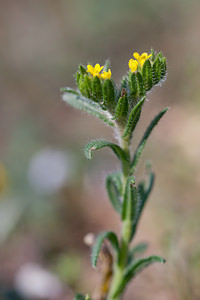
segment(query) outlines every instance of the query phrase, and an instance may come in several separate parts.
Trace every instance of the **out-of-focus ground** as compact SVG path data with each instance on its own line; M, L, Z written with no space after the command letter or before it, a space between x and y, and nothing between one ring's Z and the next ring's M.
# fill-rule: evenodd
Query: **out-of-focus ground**
M90 263L90 252L83 242L84 235L91 231L96 234L103 230L119 230L119 219L110 206L104 188L104 180L107 173L118 168L118 163L109 151L98 151L92 161L87 161L82 154L83 147L90 139L97 138L114 139L111 130L99 121L67 106L61 100L60 87L68 86L75 87L73 75L79 63L103 63L108 57L111 61L113 77L117 82L127 70L127 64L134 51L147 52L152 48L163 52L168 61L168 78L161 88L157 87L149 97L144 109L139 129L132 145L137 143L151 119L164 107L169 106L170 110L154 131L146 146L143 159L138 168L138 178L142 178L146 161L150 160L157 176L155 186L137 232L136 241L146 241L150 244L147 253L163 255L167 260L166 265L156 265L146 270L131 283L125 296L126 300L138 299L173 300L200 300L200 198L199 194L200 180L200 22L200 4L199 0L139 0L56 0L17 0L0 0L0 152L1 156L0 173L1 190L0 205L0 299L72 299L75 290L83 293L92 291L98 282L98 271L92 270Z

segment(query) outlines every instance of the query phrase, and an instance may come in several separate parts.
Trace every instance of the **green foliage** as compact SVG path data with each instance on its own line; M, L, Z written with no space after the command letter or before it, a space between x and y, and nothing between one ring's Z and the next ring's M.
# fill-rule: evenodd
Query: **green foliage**
M98 256L101 249L103 243L105 239L108 239L112 246L117 256L119 250L119 246L117 237L115 233L111 232L105 232L100 234L99 234L96 240L95 244L92 249L92 254L91 259L93 268L94 267L96 267Z
M114 172L116 173L109 174L106 178L106 187L109 199L114 209L120 214L121 214L122 206L122 198L121 200L122 192L122 176L121 172Z

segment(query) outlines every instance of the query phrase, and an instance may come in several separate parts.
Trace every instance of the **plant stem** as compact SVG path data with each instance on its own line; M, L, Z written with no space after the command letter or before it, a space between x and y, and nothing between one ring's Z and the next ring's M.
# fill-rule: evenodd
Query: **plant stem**
M131 222L129 219L125 219L122 223L121 242L118 259L115 261L113 269L113 277L107 300L118 300L122 297L119 296L121 295L115 296L118 288L122 282L124 277L124 271L126 266L128 255L129 247L131 232ZM126 140L122 139L121 142L121 146L126 153L128 158L130 158L130 142ZM129 175L130 169L130 165L128 169L123 169L123 194L124 196L127 179Z

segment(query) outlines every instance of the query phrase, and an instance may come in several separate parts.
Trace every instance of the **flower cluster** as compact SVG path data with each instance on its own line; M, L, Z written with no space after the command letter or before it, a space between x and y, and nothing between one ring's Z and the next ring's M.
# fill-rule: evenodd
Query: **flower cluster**
M105 80L106 79L110 79L112 74L110 68L108 71L104 71L103 69L103 73L100 74L100 73L104 67L103 65L101 68L100 64L96 64L94 68L92 65L87 65L87 72L91 74L94 78L96 76L101 78Z
M161 52L157 53L156 54L152 49L150 54L145 52L140 55L139 53L135 52L133 54L134 59L130 59L128 64L129 66L129 70L126 75L122 78L120 84L116 84L111 77L112 74L107 61L102 67L98 62L94 65L88 64L87 67L80 65L76 74L76 80L78 91L74 91L74 93L80 94L86 98L91 100L102 109L109 112L113 120L122 128L127 122L131 112L141 101L141 106L148 93L152 90L153 86L159 85L164 80L166 73L166 59Z

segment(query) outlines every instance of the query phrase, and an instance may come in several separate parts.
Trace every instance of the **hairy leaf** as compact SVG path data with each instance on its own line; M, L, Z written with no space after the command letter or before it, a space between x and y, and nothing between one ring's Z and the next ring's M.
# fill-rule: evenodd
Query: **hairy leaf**
M101 249L102 244L106 238L107 239L110 241L110 242L116 254L118 254L119 248L118 240L116 234L112 232L106 232L99 234L94 245L92 249L92 258L91 256L92 266L95 267L96 267L98 256Z
M92 152L93 150L97 150L106 147L110 147L116 155L120 160L120 161L124 162L128 162L128 159L126 154L124 150L119 146L118 145L108 141L104 140L92 140L92 141L88 143L85 147L84 151L85 155L88 159L91 159L92 157Z
M110 115L108 115L108 113L101 109L101 108L98 104L93 101L88 99L81 95L70 91L68 91L63 94L63 100L75 108L79 109L92 115L100 119L106 123L111 126L115 126L115 124Z

